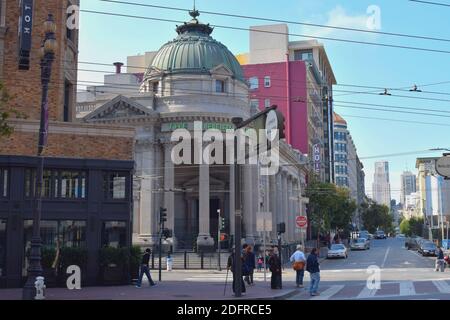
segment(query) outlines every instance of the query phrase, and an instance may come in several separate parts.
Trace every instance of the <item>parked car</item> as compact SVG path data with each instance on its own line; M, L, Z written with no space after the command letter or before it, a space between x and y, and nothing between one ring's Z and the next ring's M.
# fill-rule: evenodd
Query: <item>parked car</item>
M365 238L358 238L353 241L350 246L351 250L363 250L370 249L370 241Z
M368 238L366 239L370 240L374 238L374 235L369 233L368 236Z
M377 230L375 234L375 239L385 239L387 238L384 232L385 231L379 230Z
M416 237L407 237L405 240L405 245L406 249L411 250L418 250L420 246L419 241L420 239Z
M346 259L348 256L347 252L347 248L342 244L333 244L329 250L328 251L327 255L327 259L332 258L342 258Z
M437 250L436 246L433 242L429 241L423 241L418 250L418 252L422 254L422 256L436 256L436 250Z

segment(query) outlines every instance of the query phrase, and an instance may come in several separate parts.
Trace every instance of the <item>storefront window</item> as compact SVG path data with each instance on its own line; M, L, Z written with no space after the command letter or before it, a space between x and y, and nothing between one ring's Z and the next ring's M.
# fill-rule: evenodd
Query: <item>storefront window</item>
M0 220L0 277L5 276L6 272L6 244L7 246L6 239L6 220Z
M8 195L8 171L9 170L0 168L0 198L2 197L6 198Z
M118 221L104 221L102 229L102 247L113 247L117 248L126 246L126 233L127 235L126 226L126 222Z
M47 198L78 199L82 199L86 198L86 172L81 171L69 171L49 170L45 170L43 174L43 180L42 197ZM36 179L36 171L33 169L27 169L25 172L25 196L29 198L33 197Z
M40 233L42 242L42 246L54 248L71 247L86 247L86 221L82 221L62 220L58 221L48 220L41 220L41 224ZM28 258L31 247L31 241L33 234L33 220L24 220L24 248L23 275L26 275L28 264Z
M104 185L105 197L108 199L126 199L126 173L104 173Z

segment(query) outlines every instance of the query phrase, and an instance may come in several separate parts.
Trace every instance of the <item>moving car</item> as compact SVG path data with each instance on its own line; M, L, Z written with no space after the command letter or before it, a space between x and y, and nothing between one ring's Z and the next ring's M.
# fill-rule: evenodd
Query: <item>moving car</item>
M411 250L418 250L420 246L420 244L421 238L417 237L409 237L405 239L405 245L406 249Z
M348 256L347 252L347 248L342 244L333 244L329 250L328 251L327 255L327 259L332 258L342 258L346 259Z
M363 250L370 249L370 242L365 238L358 238L353 241L350 246L351 250Z
M375 239L385 239L387 238L384 232L385 231L379 230L377 230L375 234Z
M429 241L423 241L418 250L418 252L422 254L422 256L436 256L436 250L437 250L436 246L433 242Z

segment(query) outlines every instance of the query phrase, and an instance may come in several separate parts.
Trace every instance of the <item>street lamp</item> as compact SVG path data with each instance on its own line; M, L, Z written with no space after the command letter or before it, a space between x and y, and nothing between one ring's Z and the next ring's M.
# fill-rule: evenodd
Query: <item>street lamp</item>
M38 148L37 155L39 162L37 169L34 199L33 226L33 235L31 241L31 247L29 259L28 276L27 280L23 289L23 300L33 300L36 294L35 283L37 277L42 275L41 256L41 249L42 243L40 235L40 225L42 205L43 164L44 160L42 153L47 143L48 127L48 90L51 74L52 64L55 58L55 53L57 48L57 44L55 36L56 26L52 14L49 14L47 19L44 24L45 37L40 52L40 57L42 94L41 103L41 113L39 135Z

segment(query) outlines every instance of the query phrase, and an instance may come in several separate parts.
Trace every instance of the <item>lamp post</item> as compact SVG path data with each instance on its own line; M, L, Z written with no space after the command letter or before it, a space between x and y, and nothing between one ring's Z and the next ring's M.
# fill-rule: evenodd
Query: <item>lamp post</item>
M41 81L42 89L40 127L39 131L38 152L37 150L38 163L35 186L33 221L33 235L31 241L31 247L29 260L28 277L23 290L23 300L30 300L34 299L36 294L35 283L37 277L42 275L41 256L41 247L40 226L42 203L42 195L43 173L44 158L42 154L47 143L48 127L48 91L51 74L52 64L55 58L55 53L57 45L55 36L56 26L52 14L49 14L47 19L44 24L45 37L40 51Z

